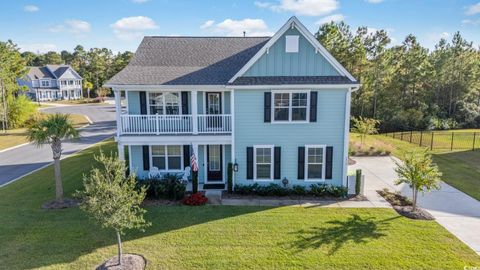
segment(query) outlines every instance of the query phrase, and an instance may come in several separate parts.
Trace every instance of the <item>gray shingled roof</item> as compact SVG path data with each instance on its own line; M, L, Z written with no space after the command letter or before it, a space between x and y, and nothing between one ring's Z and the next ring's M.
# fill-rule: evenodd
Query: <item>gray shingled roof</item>
M133 58L127 66L108 81L105 85L226 85L231 78L254 56L270 38L266 37L145 37L136 52Z
M53 71L53 72L56 77L57 78L61 77L70 67L69 65L47 65L48 68Z
M27 77L28 77L32 80L41 79L53 79L55 78L53 74L45 67L29 67L29 72L28 70Z
M240 77L235 80L231 85L269 85L308 84L355 84L359 82L353 82L345 76L263 76L261 77Z

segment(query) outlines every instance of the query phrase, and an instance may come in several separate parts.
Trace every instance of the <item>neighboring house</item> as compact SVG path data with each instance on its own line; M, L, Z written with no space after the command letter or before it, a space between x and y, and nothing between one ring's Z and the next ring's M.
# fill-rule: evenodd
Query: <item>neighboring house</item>
M82 93L82 77L68 65L47 65L42 67L29 67L29 71L25 77L17 80L19 85L28 87L28 92L25 93L35 101L44 101L66 99L79 99L83 98Z
M124 150L128 148L130 168L141 178L146 178L154 166L164 173L179 173L190 164L190 157L193 149L198 159L200 189L216 188L224 189L227 182L227 164L231 162L239 168L234 174L234 184L273 183L281 184L284 178L288 179L290 185L302 185L309 186L313 183L326 183L334 185L346 185L351 92L359 88L359 82L340 65L296 18L292 17L273 37L145 37L128 66L105 84L114 89L117 107L117 129L116 140L119 146L119 157L124 158ZM124 113L120 106L120 98L123 93L126 97L127 105Z

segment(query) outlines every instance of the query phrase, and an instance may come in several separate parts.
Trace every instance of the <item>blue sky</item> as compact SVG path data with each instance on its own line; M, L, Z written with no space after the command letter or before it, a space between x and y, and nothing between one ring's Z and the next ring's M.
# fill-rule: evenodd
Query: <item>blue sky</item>
M94 47L106 47L116 51L135 50L144 35L192 35L196 36L213 35L240 35L245 30L248 35L272 35L290 16L295 15L314 33L318 28L318 24L327 20L343 20L353 27L366 26L373 30L382 28L387 30L396 44L400 43L408 33L414 33L423 45L430 48L442 37L450 39L454 32L459 30L469 40L474 42L477 47L480 43L480 0L220 0L80 0L28 0L15 1L0 1L0 40L11 39L24 50L43 52L50 50L72 50L78 43L87 48Z

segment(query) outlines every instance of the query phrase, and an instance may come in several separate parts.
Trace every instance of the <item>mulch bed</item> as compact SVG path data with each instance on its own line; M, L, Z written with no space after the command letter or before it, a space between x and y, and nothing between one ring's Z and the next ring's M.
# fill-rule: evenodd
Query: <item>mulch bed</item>
M348 200L357 201L367 201L366 197L361 195L355 196L350 196L346 198L331 197L327 196L323 197L305 196L296 195L282 196L269 196L251 195L231 194L230 195L227 191L223 191L222 195L222 199L237 199L254 200L252 199L261 200L301 200L324 201L344 201Z
M51 210L58 209L73 208L78 206L79 202L78 200L65 198L62 202L56 201L57 200L47 202L42 205L43 210L44 209Z
M425 210L417 206L416 210L414 212L413 209L412 202L407 198L398 193L391 192L387 190L381 190L376 192L390 203L396 212L401 215L411 219L426 220L434 220L435 218L429 213Z
M175 200L159 199L146 199L142 202L142 206L155 206L174 205L182 205L182 200L174 201Z
M142 256L137 254L123 254L122 259L122 265L118 265L118 256L116 256L108 260L102 264L96 267L96 270L141 270L145 269L147 263L146 259Z

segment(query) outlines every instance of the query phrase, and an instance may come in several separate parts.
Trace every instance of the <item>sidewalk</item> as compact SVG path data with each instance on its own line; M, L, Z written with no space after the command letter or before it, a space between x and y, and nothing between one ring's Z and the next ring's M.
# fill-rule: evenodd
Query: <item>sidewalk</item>
M442 182L440 190L427 193L423 196L419 196L418 203L422 208L426 210L435 217L437 222L457 237L480 255L480 202L447 184ZM385 188L401 192L404 195L411 198L411 189L406 185L395 186L394 182L396 178L394 158L390 157L354 157L357 164L349 166L349 169L355 169L360 168L365 176L365 194L369 200L375 200L378 195L373 191Z

